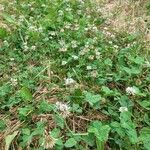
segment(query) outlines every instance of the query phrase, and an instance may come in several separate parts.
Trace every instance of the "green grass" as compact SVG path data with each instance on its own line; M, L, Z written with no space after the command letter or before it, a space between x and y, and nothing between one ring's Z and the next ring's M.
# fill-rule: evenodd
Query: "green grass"
M150 108L150 89L149 85L150 81L149 67L150 67L149 57L142 54L143 51L148 54L148 42L142 40L139 33L118 32L107 28L106 23L107 19L97 11L97 5L88 1L81 1L55 0L51 1L47 0L31 0L27 1L15 1L11 3L3 2L4 9L1 14L2 21L7 27L0 27L1 46L0 51L0 106L1 110L0 121L0 145L1 149L23 149L40 150L49 149L60 150L65 149L84 150L93 149L102 150L110 148L114 150L131 150L149 150L150 128L149 112Z

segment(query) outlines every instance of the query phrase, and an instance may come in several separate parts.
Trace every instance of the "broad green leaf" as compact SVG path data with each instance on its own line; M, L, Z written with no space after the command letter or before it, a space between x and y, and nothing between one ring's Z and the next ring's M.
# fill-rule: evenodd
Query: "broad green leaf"
M88 103L89 101L89 103L92 107L93 105L101 100L101 96L99 95L95 95L89 92L85 91L84 93L85 95L85 99Z
M9 150L9 148L12 142L17 135L18 133L18 131L15 131L13 134L9 135L8 134L5 138L5 142L6 146L5 144L5 150Z
M7 30L4 28L0 27L0 39L2 39L6 37L7 35Z
M102 86L102 90L106 96L112 95L113 93L114 92L107 87L106 86Z
M55 138L59 137L60 131L60 129L58 128L56 128L51 131L51 136Z
M108 58L104 61L105 65L110 66L112 66L112 62L111 59Z
M139 142L143 142L144 146L144 147L146 150L150 150L150 128L146 127L145 127L141 129L139 139L138 137Z
M31 135L33 136L38 135L43 135L45 128L45 122L41 121L40 121L38 122L37 123L37 128L33 131Z
M39 106L40 113L41 112L49 112L53 110L53 106L46 101L42 101Z
M137 102L144 108L148 110L150 110L150 101L146 100L144 100L140 102Z
M129 112L121 112L120 115L120 119L121 127L125 129L125 132L133 145L134 144L137 142L137 138L136 127L134 123L132 122L131 117L131 113Z
M77 143L75 139L74 138L70 138L66 141L65 146L66 148L70 148L76 145Z
M91 146L95 146L93 145L95 144L93 138L94 140L94 135L89 133L88 135L82 137L82 138L86 143L87 144Z
M117 132L120 137L124 137L125 135L124 129L122 128L121 127L120 123L116 122L112 122L111 125L112 132L115 132L113 131Z
M31 101L32 99L32 95L30 91L27 87L22 87L20 91L20 94L24 101Z
M138 137L139 141L143 141L148 142L149 141L150 143L150 128L146 127L145 127L141 129L139 139Z
M130 60L137 64L143 64L144 62L144 58L139 56L135 57L130 56L129 59Z
M89 127L88 132L90 133L94 133L94 134L97 138L98 140L102 142L107 141L109 132L110 131L110 127L107 125L102 125L102 123L98 121L94 121L92 125Z
M19 110L19 114L22 119L23 116L23 118L27 116L28 116L28 115L33 109L33 108L29 106L25 106L27 107L17 109Z
M6 127L6 122L4 120L0 120L0 131L3 131Z

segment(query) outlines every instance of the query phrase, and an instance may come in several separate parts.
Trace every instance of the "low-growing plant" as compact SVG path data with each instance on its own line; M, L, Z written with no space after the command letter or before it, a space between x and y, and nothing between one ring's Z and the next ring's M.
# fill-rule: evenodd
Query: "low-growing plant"
M148 43L142 39L139 33L118 32L108 26L109 19L102 12L104 3L97 4L97 2L88 0L45 0L13 1L11 2L7 1L2 2L1 18L3 26L0 29L0 71L0 106L1 110L0 119L0 145L1 149L34 149L41 150L48 149L61 150L65 149L78 150L87 150L92 149L103 150L107 149L122 150L149 150L150 136L150 132L149 128L150 124L149 116L150 104L150 86L149 88L150 76L149 72L150 62L143 52L147 50Z

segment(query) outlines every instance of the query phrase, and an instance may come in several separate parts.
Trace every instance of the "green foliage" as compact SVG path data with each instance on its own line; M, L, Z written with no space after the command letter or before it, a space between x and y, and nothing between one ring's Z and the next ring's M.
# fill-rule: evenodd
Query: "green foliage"
M97 94L98 95L95 95L89 92L85 91L84 93L85 97L85 100L92 106L93 106L99 102L100 102L101 98L101 96Z
M4 133L7 147L7 149L19 148L26 149L37 149L42 150L48 148L59 150L65 149L80 150L98 149L99 150L109 149L136 150L149 150L149 129L150 123L149 116L150 104L149 99L150 95L149 88L150 77L149 72L150 63L148 57L142 54L146 50L148 55L148 43L140 36L144 34L134 33L118 32L110 28L108 22L110 21L101 12L101 5L97 5L96 1L86 0L35 0L10 2L6 1L2 2L4 6L4 10L1 14L2 20L2 27L0 27L0 80L0 106L1 110L0 121L0 132ZM20 122L20 126L10 126L14 121ZM8 133L11 128L14 132ZM146 8L149 9L149 3Z
M65 147L68 148L70 148L76 145L77 143L75 139L73 138L69 138L65 143Z
M102 123L98 121L96 121L92 122L92 123L88 130L89 133L93 133L95 135L96 139L97 149L100 150L104 150L104 145L108 138L109 130L110 132L110 127L107 125L102 125Z
M0 120L0 131L4 131L4 130L6 127L6 122L4 120Z
M32 95L30 91L27 87L22 87L20 91L20 94L23 100L26 101L31 101L32 99Z
M146 127L143 127L140 132L140 135L138 139L140 142L143 142L144 146L145 149L148 150L150 149L150 129Z

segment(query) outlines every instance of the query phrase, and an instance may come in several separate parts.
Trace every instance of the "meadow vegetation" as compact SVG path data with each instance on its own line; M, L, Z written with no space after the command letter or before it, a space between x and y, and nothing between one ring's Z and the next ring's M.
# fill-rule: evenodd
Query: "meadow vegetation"
M114 0L110 1L90 0L18 0L6 1L2 0L0 6L0 150L41 150L48 149L61 150L65 149L76 150L150 150L150 63L149 59L150 47L150 21L149 17L150 13L150 2L147 0Z

